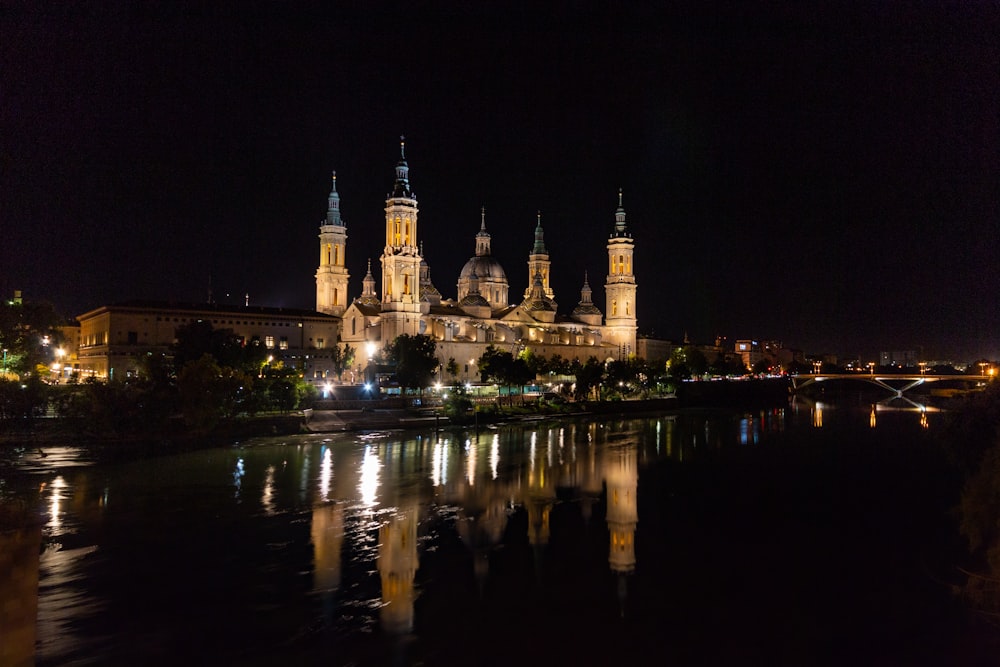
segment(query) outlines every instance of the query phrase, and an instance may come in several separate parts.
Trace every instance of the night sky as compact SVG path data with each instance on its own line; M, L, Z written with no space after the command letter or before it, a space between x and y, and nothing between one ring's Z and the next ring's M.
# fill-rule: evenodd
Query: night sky
M54 303L67 316L129 298L205 301L210 283L219 302L314 308L318 225L325 215L331 171L336 170L346 224L352 297L359 295L367 258L377 265L383 242L384 200L392 185L400 134L405 134L411 184L420 206L420 234L436 287L453 298L458 272L474 248L482 208L515 300L527 285L527 258L539 209L553 266L552 282L562 313L577 304L585 270L603 310L606 249L620 186L634 238L640 334L710 343L716 336L781 340L806 352L871 357L881 350L920 350L924 359L1000 358L1000 10L997 3L687 3L624 11L587 3L457 3L445 11L435 4L305 3L27 3L0 7L0 160L0 290Z

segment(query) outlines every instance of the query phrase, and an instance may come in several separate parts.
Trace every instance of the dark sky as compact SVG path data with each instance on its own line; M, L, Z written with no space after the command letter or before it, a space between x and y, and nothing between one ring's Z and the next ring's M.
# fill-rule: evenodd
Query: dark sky
M352 296L359 293L366 259L381 253L384 198L391 188L400 134L406 134L411 183L420 205L420 233L436 286L453 298L458 271L473 251L482 207L514 296L524 290L536 210L541 211L561 311L576 305L585 269L602 309L606 249L620 186L635 240L640 332L675 339L778 339L805 351L871 356L881 350L918 349L928 358L1000 358L1000 10L996 3L682 3L619 10L587 3L421 3L258 3L30 3L0 4L0 159L0 289L52 302L67 316L131 297L205 301L210 275L217 300L294 307L314 307L318 225L325 214L330 172L336 169L347 231Z

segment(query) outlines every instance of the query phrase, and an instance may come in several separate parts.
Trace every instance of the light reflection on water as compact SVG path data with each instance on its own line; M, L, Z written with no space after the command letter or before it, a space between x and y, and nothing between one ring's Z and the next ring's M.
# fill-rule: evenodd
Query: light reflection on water
M474 433L390 433L258 440L240 447L215 449L134 462L72 467L63 456L53 470L27 460L24 479L36 485L39 513L43 520L38 574L36 663L43 665L197 659L233 660L289 646L337 645L380 633L396 636L420 635L420 597L435 581L421 579L422 558L447 552L466 565L480 595L488 591L514 518L523 517L523 536L534 554L534 587L544 585L546 554L569 508L578 513L583 526L599 520L602 532L587 528L603 542L603 572L616 577L616 615L624 615L631 577L641 577L643 565L635 551L644 530L657 530L641 518L637 491L643 468L658 460L685 461L717 448L759 445L797 419L804 428L828 428L830 409L817 425L817 405L725 415L685 414L651 418L520 424ZM574 556L561 547L562 566L575 572ZM468 561L455 556L455 549L466 549ZM926 428L928 414L913 415Z

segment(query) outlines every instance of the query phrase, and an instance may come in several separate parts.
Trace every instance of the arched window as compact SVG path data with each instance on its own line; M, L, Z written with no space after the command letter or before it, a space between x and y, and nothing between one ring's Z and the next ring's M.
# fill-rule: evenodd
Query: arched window
M611 313L612 317L617 315L617 300L613 300L612 302Z

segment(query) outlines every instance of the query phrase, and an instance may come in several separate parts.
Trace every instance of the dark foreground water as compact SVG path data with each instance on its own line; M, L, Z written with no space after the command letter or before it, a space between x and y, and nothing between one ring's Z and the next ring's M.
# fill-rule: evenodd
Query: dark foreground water
M950 592L958 543L948 505L955 489L932 445L942 414L800 404L768 411L691 413L645 418L529 422L480 432L422 431L287 437L124 463L97 462L73 446L5 453L0 473L4 500L25 500L39 528L5 533L0 544L0 592L6 597L0 630L0 663L33 659L37 665L673 664L847 665L996 664Z

